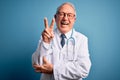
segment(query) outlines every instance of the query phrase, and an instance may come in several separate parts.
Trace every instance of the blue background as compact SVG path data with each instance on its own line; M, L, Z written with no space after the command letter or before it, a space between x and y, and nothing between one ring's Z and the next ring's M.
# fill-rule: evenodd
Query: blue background
M37 44L40 37L41 33L44 28L44 24L43 21L44 17L47 17L50 23L53 17L57 7L62 3L67 1L63 0L33 0L0 0L0 80L39 80L40 73L35 73L32 67L31 62L31 57L32 53L36 50ZM86 35L89 39L89 48L91 57L92 65L91 70L89 76L84 80L120 80L120 61L119 63L120 57L120 5L120 1L118 0L68 0L71 2L75 5L77 13L77 19L75 24L75 28L82 33Z

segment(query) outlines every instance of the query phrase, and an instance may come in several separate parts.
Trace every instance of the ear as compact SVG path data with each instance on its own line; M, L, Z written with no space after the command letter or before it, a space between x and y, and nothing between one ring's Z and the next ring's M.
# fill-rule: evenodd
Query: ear
M76 22L76 18L75 16L75 20Z
M54 16L55 20L56 18L56 13Z

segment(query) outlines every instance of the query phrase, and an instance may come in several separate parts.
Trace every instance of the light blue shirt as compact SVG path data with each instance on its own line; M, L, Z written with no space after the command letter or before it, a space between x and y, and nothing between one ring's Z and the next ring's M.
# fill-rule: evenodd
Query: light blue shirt
M60 31L57 29L55 29L54 32L54 37L50 44L45 43L42 39L42 36L39 42L38 46L35 52L33 53L32 58L32 64L36 63L34 64L42 65L42 57L45 56L49 62L53 64L54 68L53 69L53 74L43 74L42 72L41 79L42 80L82 80L82 78L84 78L88 76L90 70L91 64L91 62L89 56L88 44L88 40L86 36L74 30L74 29L65 34L66 38L65 39L65 44L63 48L62 47L60 43L61 39L60 35L61 35ZM69 38L72 37L73 39Z

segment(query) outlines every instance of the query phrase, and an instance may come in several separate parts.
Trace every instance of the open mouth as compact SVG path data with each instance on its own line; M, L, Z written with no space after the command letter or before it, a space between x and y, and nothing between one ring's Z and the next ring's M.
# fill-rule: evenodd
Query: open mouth
M61 24L64 25L69 25L69 23L65 21L61 21Z

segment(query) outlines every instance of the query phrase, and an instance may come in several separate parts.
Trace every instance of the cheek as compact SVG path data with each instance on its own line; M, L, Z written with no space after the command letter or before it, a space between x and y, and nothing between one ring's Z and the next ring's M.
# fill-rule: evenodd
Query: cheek
M70 20L70 25L73 26L75 22L75 20L71 21Z
M56 23L59 24L60 24L60 21L62 21L58 18L56 18Z

